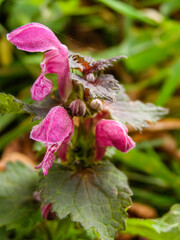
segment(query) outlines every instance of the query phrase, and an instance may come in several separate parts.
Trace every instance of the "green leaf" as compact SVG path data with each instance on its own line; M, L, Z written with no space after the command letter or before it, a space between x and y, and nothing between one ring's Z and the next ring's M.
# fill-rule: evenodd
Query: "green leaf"
M116 159L133 168L151 175L161 179L163 180L165 184L175 190L177 195L179 195L180 182L180 178L168 169L168 168L162 161L158 154L157 154L152 150L149 149L148 151L144 152L137 149L132 149L132 150L125 154L124 154L119 151L115 150L115 154L112 158ZM136 161L133 160L136 159Z
M55 164L50 170L47 176L43 176L40 182L41 196L45 204L53 203L53 209L61 219L70 214L73 220L80 222L85 229L95 228L100 235L102 240L113 240L116 234L119 229L123 230L125 227L125 221L127 214L125 210L131 203L130 196L132 193L128 186L126 176L116 168L109 162L103 162L103 163L92 168L78 170L77 172L65 169L60 164Z
M58 90L55 90L49 95L47 97L40 101L36 101L35 103L31 104L26 104L22 102L23 106L23 110L31 114L35 115L35 116L34 120L38 120L44 118L52 107L56 106L61 104L61 101L59 95Z
M0 173L0 227L7 225L8 229L15 228L19 226L24 227L30 227L41 218L39 202L35 201L33 194L36 190L38 180L38 176L37 172L33 171L30 167L26 166L19 162L9 163L7 165L6 171Z
M109 7L115 11L131 18L136 19L149 24L152 25L156 25L157 23L153 20L148 17L142 12L131 6L121 1L114 0L108 1L110 0L97 0L95 1L100 2L104 4Z
M140 131L142 127L148 127L147 121L148 122L154 122L160 119L164 115L168 113L168 109L167 109L153 105L155 104L147 103L145 104L139 101L132 101L127 97L125 98L120 100L112 103L109 102L109 110L111 115L113 119L122 123L128 123L136 129L140 129ZM127 96L125 95L125 93L123 97Z
M147 220L138 219L134 219L132 218L127 220L127 227L125 232L134 235L140 235L144 237L148 237L148 239L155 240L167 240L171 239L176 240L180 240L180 224L179 226L180 220L180 204L175 204L175 205L171 207L170 211L162 217L156 220L152 220L146 219Z
M4 150L2 149L10 142L15 139L16 139L25 133L30 131L33 126L39 124L40 121L33 121L32 123L32 119L33 118L29 117L27 118L14 128L12 130L8 131L1 137L0 138L0 150Z
M11 96L13 95L2 93L0 93L0 114L11 113L22 113L24 112L22 108L23 108L23 104L18 102L17 103L15 97Z
M171 97L179 85L180 66L180 59L179 59L170 67L169 71L169 75L168 73L167 76L161 91L160 92L156 101L156 104L160 105L164 105Z

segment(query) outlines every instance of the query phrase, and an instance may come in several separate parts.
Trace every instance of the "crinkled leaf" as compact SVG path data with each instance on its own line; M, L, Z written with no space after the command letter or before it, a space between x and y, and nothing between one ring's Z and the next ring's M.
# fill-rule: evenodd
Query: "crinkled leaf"
M175 204L177 205L172 206L169 212L159 219L153 220L145 219L147 220L138 219L134 219L132 218L127 220L127 227L125 232L134 235L139 235L147 238L153 240L169 240L171 239L176 240L180 240L180 204Z
M47 96L46 98L41 101L38 101L32 104L26 104L24 103L19 100L16 101L21 102L19 103L23 104L23 110L34 115L35 115L34 121L45 117L51 108L60 104L61 102L58 92L58 90L57 90L52 93L52 94Z
M110 67L113 66L114 63L119 61L119 60L123 58L128 58L125 56L118 56L108 59L101 59L92 63L92 66L95 71L98 71L105 70L105 69Z
M87 69L91 71L89 72L98 72L110 67L114 65L112 64L118 61L123 58L127 58L128 57L121 55L123 56L118 56L108 59L103 59L97 60L97 61L90 56L84 56L78 53L74 53L70 52L69 55L69 59L70 67L78 69L83 70Z
M50 170L47 176L43 176L40 182L41 196L45 204L53 203L53 210L58 214L59 218L63 218L70 214L73 220L80 222L85 229L95 228L100 235L102 240L113 240L116 234L117 230L125 228L125 221L127 214L125 210L131 203L130 197L131 191L128 186L126 176L116 168L109 162L103 162L103 163L92 168L88 169L80 170L76 172L65 169L60 165L55 164Z
M113 101L116 99L118 94L122 94L124 93L124 89L122 85L120 85L113 75L107 74L103 74L98 77L94 83L89 82L82 77L71 73L71 79L78 84L81 84L84 89L87 89L90 95L93 99L97 98Z
M22 227L31 227L33 223L39 221L41 217L39 203L34 199L33 194L36 190L37 185L38 181L38 173L31 168L26 166L19 162L9 163L7 165L6 171L0 173L0 227L5 225L9 228L14 228L19 226Z
M113 119L121 122L122 123L128 123L133 126L133 127L141 130L142 127L146 127L148 126L147 122L154 122L158 120L164 115L168 113L168 110L164 108L153 105L155 104L147 103L145 104L139 101L130 101L128 97L124 94L124 96L122 96L122 99L112 103L110 101L108 105L108 110L109 110L111 114Z
M73 53L71 52L69 52L69 58L68 56L70 68L73 69L78 69L83 70L84 68L82 64L78 62L79 61L75 58Z
M0 93L0 114L11 113L22 113L24 112L22 108L23 108L23 104L15 101L16 100L15 97L9 94L4 93Z

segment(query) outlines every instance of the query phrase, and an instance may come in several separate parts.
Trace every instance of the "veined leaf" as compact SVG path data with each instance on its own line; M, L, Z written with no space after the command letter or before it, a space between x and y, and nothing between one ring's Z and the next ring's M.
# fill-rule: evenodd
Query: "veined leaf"
M128 123L137 129L140 129L144 127L148 127L148 123L146 122L154 122L158 120L164 115L168 113L168 109L167 109L153 105L155 104L147 103L145 104L139 101L130 101L126 95L126 99L125 97L125 93L120 100L115 102L110 103L109 101L108 106L108 110L110 111L112 118L123 123Z
M31 168L24 165L19 162L9 163L7 165L6 171L0 173L0 226L7 226L10 230L10 228L14 228L18 226L23 227L27 227L32 226L32 224L36 222L41 218L40 209L39 203L34 199L33 194L36 190L37 185L38 181L38 176L37 172L33 171Z
M79 69L83 71L83 70L87 70L94 73L97 73L106 69L113 66L113 64L119 61L123 58L127 58L128 57L123 55L114 57L107 59L100 59L96 61L95 59L90 56L84 56L78 53L69 52L69 58L70 68L72 68Z
M96 98L104 99L107 100L112 101L116 100L118 94L122 95L124 94L124 90L123 86L119 84L117 80L115 79L113 75L107 74L102 74L98 77L94 83L89 82L87 81L82 77L75 74L71 73L71 79L78 84L82 85L83 88L88 90L90 96L95 99Z
M61 219L70 214L73 220L80 222L85 229L95 228L100 235L102 240L113 240L116 235L116 233L119 229L123 230L125 227L125 221L127 214L125 210L131 203L130 196L132 193L128 186L126 176L112 165L110 162L103 162L103 163L90 169L80 170L76 172L65 169L60 165L55 164L50 170L47 176L43 176L40 182L41 196L45 204L53 203L53 209Z

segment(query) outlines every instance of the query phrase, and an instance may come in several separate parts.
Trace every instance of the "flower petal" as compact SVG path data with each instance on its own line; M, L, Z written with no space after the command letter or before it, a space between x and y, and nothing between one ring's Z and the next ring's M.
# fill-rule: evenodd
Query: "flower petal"
M54 73L58 74L58 87L61 98L65 103L72 90L72 82L69 76L70 68L69 70L68 51L67 47L60 42L52 31L47 27L39 23L31 23L20 27L16 29L7 35L7 39L15 45L19 49L31 52L43 52L47 51L44 58L43 62L41 63L42 73L44 75L47 73ZM32 98L36 100L38 98L32 94ZM36 92L36 88L33 87L32 92ZM50 89L49 85L48 83L46 89ZM39 99L42 100L43 93Z
M96 145L102 147L113 146L115 147L122 152L124 152L124 153L128 151L135 146L135 144L133 140L127 134L128 130L126 126L125 125L115 121L111 120L103 120L99 121L96 127Z
M50 94L51 91L53 86L52 82L48 79L47 79L42 73L34 83L32 87L31 88L31 96L33 100L39 101L43 100L46 96Z
M68 143L65 143L63 142L58 149L57 152L62 162L63 161L67 161L66 156L68 145Z
M66 101L70 94L72 90L72 82L69 76L70 68L69 70L68 51L67 47L63 45L61 46L61 50L57 55L57 50L52 50L46 53L43 61L41 64L42 72L43 70L44 74L50 73L54 73L58 74L58 85L59 93L63 101Z
M55 155L53 154L56 150L57 152L57 150L59 146L59 144L55 144L51 145L47 145L47 151L42 162L37 166L35 168L37 169L42 168L44 175L47 175L48 173L49 168L51 168L54 160L55 160Z
M30 137L35 140L43 142L47 144L53 144L58 143L60 144L68 138L72 137L74 126L72 118L68 115L67 111L62 107L58 106L57 106L51 109L48 113L45 119L43 119L41 123L38 125L34 126L31 132Z
M42 52L56 48L58 48L61 44L53 32L47 27L39 23L32 23L25 25L18 28L12 31L11 33L7 34L7 39L15 45L19 49L24 50L30 52Z

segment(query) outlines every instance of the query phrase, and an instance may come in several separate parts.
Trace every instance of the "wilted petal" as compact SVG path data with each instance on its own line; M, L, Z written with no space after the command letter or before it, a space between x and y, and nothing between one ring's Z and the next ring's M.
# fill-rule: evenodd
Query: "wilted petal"
M7 34L7 39L15 45L19 49L30 52L42 52L56 48L61 44L57 38L51 30L47 27L39 23L31 23L26 25L25 25L18 28L12 31L11 33Z
M47 79L42 73L34 83L32 87L31 88L31 95L33 100L39 101L43 100L46 96L50 94L51 91L53 86L52 82L48 79Z
M96 142L97 152L101 150L102 149L98 149L100 146L100 148L109 146L113 146L115 147L122 152L124 152L124 153L128 151L135 146L135 144L133 140L127 134L128 130L126 126L125 125L115 121L111 120L103 120L99 121L96 127Z
M56 106L51 109L48 113L45 119L43 119L39 125L34 126L31 132L30 137L34 140L43 142L47 144L49 144L62 143L65 139L73 135L74 126L72 118L68 115L67 111L62 107L58 106Z

